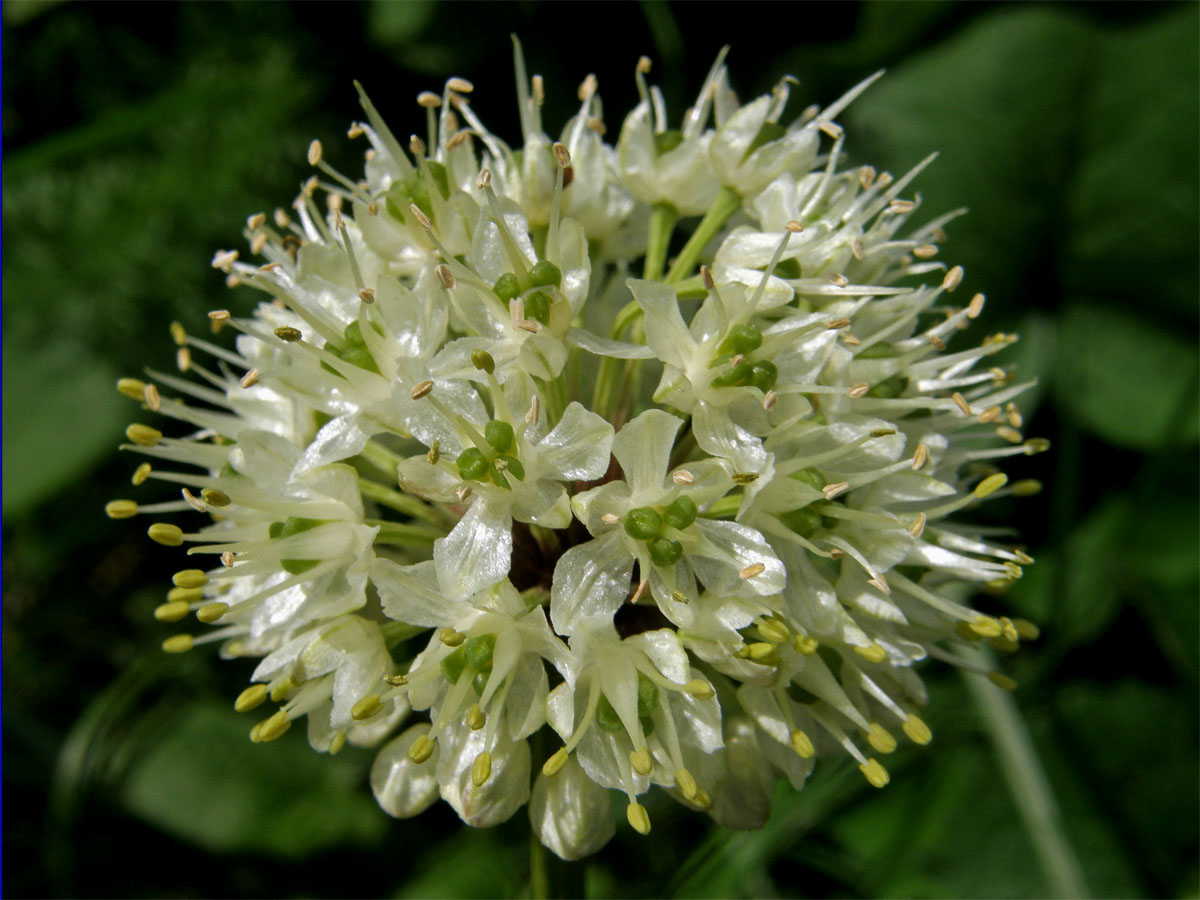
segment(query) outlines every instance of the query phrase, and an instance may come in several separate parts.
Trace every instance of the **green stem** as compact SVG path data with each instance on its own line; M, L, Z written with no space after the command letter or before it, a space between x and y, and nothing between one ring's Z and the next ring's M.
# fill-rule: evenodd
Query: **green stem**
M395 482L398 476L397 467L402 458L373 441L369 440L358 455L364 460L386 476L390 481Z
M689 239L665 278L666 284L679 281L689 274L698 261L704 248L718 233L728 219L741 207L741 196L730 187L722 187L710 207Z
M679 217L671 204L660 202L653 207L649 219L649 231L643 273L643 279L651 281L661 280L670 242L670 238Z
M365 519L363 523L371 527L378 526L380 530L375 536L374 543L379 544L389 544L406 545L416 543L426 543L430 544L435 540L446 535L442 529L431 527L427 525L415 525L398 523L375 519Z
M617 389L622 379L622 360L610 357L602 357L593 394L592 410L611 422L614 411L612 407ZM619 311L610 332L610 337L614 340L620 340L626 329L635 323L643 314L636 300L632 300Z
M384 486L364 478L359 478L359 490L363 496L381 505L432 524L442 524L443 520L434 509L419 499Z
M552 896L550 882L549 852L542 844L536 832L531 829L530 858L531 871L530 876L530 892L532 900L549 900Z
M1021 714L1011 694L973 673L963 671L963 677L984 719L989 737L995 749L1012 795L1024 822L1053 896L1068 898L1086 897L1088 893L1079 862L1064 832L1057 803ZM994 667L991 655L984 650L971 650L970 661L988 670Z

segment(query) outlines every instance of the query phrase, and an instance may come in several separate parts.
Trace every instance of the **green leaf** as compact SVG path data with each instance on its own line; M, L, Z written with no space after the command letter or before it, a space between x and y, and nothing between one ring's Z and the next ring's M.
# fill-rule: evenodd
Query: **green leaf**
M1194 335L1184 335L1160 325L1141 311L1075 301L1064 311L1060 328L1055 393L1059 406L1080 424L1111 443L1135 449L1149 449L1166 444L1194 444L1198 434L1196 386L1199 356Z
M3 519L16 518L88 472L99 461L113 456L122 436L121 426L132 405L115 391L116 374L109 365L73 343L47 340L34 345L5 341L3 352L4 437Z
M268 744L252 744L247 735L252 722L217 703L188 704L162 739L139 754L130 769L121 794L127 809L165 831L214 853L238 851L294 859L337 844L372 845L381 838L387 822L364 789L365 779L362 764L350 754L332 757L312 751L298 732Z

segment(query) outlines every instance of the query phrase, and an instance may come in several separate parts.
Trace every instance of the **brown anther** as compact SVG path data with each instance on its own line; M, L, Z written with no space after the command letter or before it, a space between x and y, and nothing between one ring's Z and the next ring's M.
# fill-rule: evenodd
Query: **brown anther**
M914 538L920 538L925 527L927 518L925 513L918 513L918 515L908 527L907 530Z
M246 372L239 382L242 388L247 389L256 384L259 378L259 371L255 367Z
M853 399L857 399L865 396L870 389L870 385L867 383L858 383L849 388L847 395Z
M967 317L972 320L978 318L981 314L984 308L985 300L985 296L980 293L976 293L967 306Z
M229 568L233 566L235 561L235 554L231 551L225 551L220 556L220 561L224 567Z
M485 167L479 171L477 178L477 187L482 190L488 188L491 183L491 171Z
M552 147L553 152L556 161L560 168L565 169L571 165L571 156L566 146L560 142L555 142Z
M861 344L861 340L851 333L846 333L841 335L841 339L846 345L853 346L858 346Z
M834 560L838 560L843 558L846 554L844 550L835 547L830 550L830 559Z
M1014 444L1020 444L1024 439L1022 433L1016 429L1005 425L995 428L995 434L999 437L1008 442Z
M426 157L427 145L417 134L412 134L410 138L409 148L414 157L419 159Z
M186 372L191 368L192 360L190 348L185 347L179 347L176 352L176 365L180 372ZM219 330L219 326L214 326L213 331Z
M831 284L838 287L845 287L849 285L849 279L843 274L835 273L827 276L827 281Z
M321 142L314 139L310 144L307 153L307 160L310 166L317 166L321 161L323 150Z
M440 107L442 102L438 94L428 91L424 91L417 95L417 102L421 107L429 109Z
M863 190L869 189L874 182L876 177L876 170L870 166L863 166L858 171L858 180Z
M928 336L929 343L939 352L946 350L946 344L937 334L931 333Z
M457 283L454 274L446 264L438 264L435 268L435 273L445 289L450 290L454 289Z
M929 457L929 451L925 444L918 444L915 450L911 465L912 471L918 471L926 465Z
M346 134L348 139L354 139L361 136L366 132L362 124L358 122L352 122Z
M578 99L582 102L590 100L595 94L598 88L598 80L594 74L589 73L581 83L577 92Z
M951 394L951 399L964 415L968 416L972 416L972 411L968 403L961 393L955 392Z
M274 271L282 267L280 262L275 261L258 267L257 272L264 273Z
M606 128L601 120L594 116L589 116L585 123L587 128L602 137L606 132Z
M1004 410L1009 424L1015 428L1020 428L1023 423L1023 417L1015 403L1009 401L1005 406Z
M700 267L700 274L704 285L707 291L711 292L715 290L715 281L712 275L711 270L707 265L702 264Z
M938 249L937 245L929 244L925 244L917 247L911 251L913 256L919 259L928 259L936 256Z
M779 396L777 392L772 389L766 392L762 402L762 406L765 410L769 411L777 404Z
M758 562L739 570L739 579L746 580L757 576L765 571L766 567L764 563Z
M454 133L446 143L446 151L452 151L467 141L472 137L472 133L470 129L461 129Z
M893 199L889 205L889 211L901 214L912 212L915 208L915 204L913 201L898 199Z
M300 330L289 326L282 326L274 329L274 335L281 340L289 343L301 340L302 334Z
M962 266L956 265L947 272L942 282L942 286L946 291L951 292L960 284L964 276L964 271Z
M986 424L997 421L1002 416L1002 409L998 406L990 406L978 415L978 421L983 424Z
M832 500L838 496L846 492L850 489L850 484L844 481L824 485L821 490L827 500Z
M252 239L250 243L250 249L253 255L259 255L265 247L268 241L267 235L259 231Z
M643 55L639 57L636 66L636 71L641 74L645 75L650 73L652 68L652 60L647 56Z
M753 483L758 479L759 475L756 473L736 473L731 476L731 478L735 484L743 486Z
M882 575L876 575L867 581L868 584L874 587L884 594L890 596L891 592L890 587Z
M544 105L545 98L544 79L540 74L534 74L531 79L531 86L533 95L536 103L539 107Z
M448 79L445 86L450 90L460 93L467 94L473 92L474 86L471 82L463 78L455 76Z
M685 485L690 485L694 484L694 476L688 469L679 469L672 473L672 479L676 484Z
M804 226L796 220L789 220L785 225L785 229L790 233L796 234L800 233L804 230Z
M861 261L864 257L864 251L860 241L856 238L852 238L849 243L851 252L855 259Z
M237 261L239 255L237 250L229 250L227 251L218 251L213 258L211 264L213 268L219 269L228 272L233 263Z
M410 212L419 225L426 230L432 229L432 225L429 219L421 209L413 202L409 207Z
M828 330L836 330L847 327L851 324L851 320L848 318L842 317L833 319L826 323L825 328Z
M646 593L649 587L649 582L645 579L639 580L639 582L635 590L629 598L628 603L636 605Z
M427 379L421 381L412 388L410 392L411 399L416 400L420 399L426 396L432 391L435 383L431 380Z
M358 293L359 298L363 303L372 304L375 302L375 290L370 288L363 288Z

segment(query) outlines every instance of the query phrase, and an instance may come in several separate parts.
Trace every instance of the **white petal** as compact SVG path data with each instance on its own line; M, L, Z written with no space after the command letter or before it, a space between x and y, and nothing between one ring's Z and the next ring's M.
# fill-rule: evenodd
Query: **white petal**
M598 356L622 359L655 359L654 351L646 345L628 343L603 337L581 328L571 328L566 335L566 341L569 346L577 347Z
M383 810L394 817L407 818L420 814L435 802L439 795L438 783L435 774L439 749L434 749L435 756L421 764L414 763L408 756L409 749L417 737L428 733L430 726L426 722L410 727L380 750L371 768L370 781L375 798Z
M448 626L452 627L472 609L467 603L446 598L442 593L433 562L425 561L408 567L386 559L376 559L372 565L370 577L378 592L384 614L392 619L409 624L432 628Z
M508 574L512 551L512 520L506 508L500 508L482 496L474 502L460 521L446 538L438 539L434 544L434 560L440 585L445 596L456 599L469 597L499 581Z
M550 611L554 630L560 635L570 635L580 620L594 616L611 617L621 605L629 591L634 558L628 551L620 531L615 530L568 550L557 562L553 576Z
M561 770L551 777L539 772L530 798L529 813L531 824L544 846L564 860L580 859L597 851L609 841L616 831L610 792L590 780L572 755Z
M571 402L558 423L537 445L539 456L539 467L560 480L594 480L602 477L608 469L615 432L609 423L577 402Z
M783 565L758 530L733 522L698 519L694 526L707 538L708 547L702 545L689 557L698 577L708 589L718 591L741 592L747 589L761 596L767 596L778 593L783 589L787 579ZM765 567L759 574L743 579L740 574L743 570L760 563Z
M502 736L491 749L485 743L487 730L455 729L449 733L438 767L441 795L456 811L465 823L474 827L489 827L506 821L528 800L530 793L530 751L528 742L524 740L513 742ZM475 760L485 749L491 754L491 771L488 780L479 787L472 782L472 771Z
M674 288L667 284L629 279L628 287L644 313L644 322L647 342L659 359L682 370L688 368L695 350L695 341L681 315Z
M675 631L663 628L638 634L625 639L625 644L639 648L648 657L658 672L668 679L679 684L685 684L689 678L688 658Z
M358 454L372 435L360 427L360 417L356 415L337 416L324 425L307 448L295 468L293 475L302 475L324 465L352 457Z
M645 495L656 492L661 492L676 435L682 423L680 419L662 410L652 409L644 412L626 424L617 434L614 440L612 452L622 467L635 502Z

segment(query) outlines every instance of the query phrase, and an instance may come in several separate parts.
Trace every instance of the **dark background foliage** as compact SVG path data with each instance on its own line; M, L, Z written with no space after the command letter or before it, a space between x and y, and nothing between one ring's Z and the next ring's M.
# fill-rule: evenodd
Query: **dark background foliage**
M414 96L454 73L474 80L479 114L504 136L518 138L508 33L521 35L531 69L546 76L550 130L569 116L580 79L598 74L612 132L636 97L631 68L644 52L677 115L725 42L736 88L749 98L790 71L800 103L827 102L880 66L890 72L844 115L852 160L901 173L935 148L943 154L918 182L930 211L971 207L952 227L946 255L967 268L967 289L988 292L983 328L1022 334L1008 361L1040 381L1024 402L1032 433L1052 439L1054 451L1009 465L1013 477L1042 479L1048 490L996 512L1019 527L1037 562L1006 598L978 601L1040 622L1044 639L1004 663L1089 891L1096 896L1196 896L1197 884L1197 47L1197 5L605 3L56 4L10 1L4 5L4 569L4 892L11 896L509 896L528 891L527 819L473 832L441 804L415 822L393 822L376 808L365 783L369 752L318 757L295 732L274 745L252 746L230 704L251 670L203 651L171 658L156 651L165 631L151 619L173 565L134 525L103 518L104 501L127 494L133 463L114 450L136 409L112 389L116 376L171 365L170 320L198 329L210 307L249 311L251 298L227 292L207 262L216 248L236 245L244 216L288 202L307 173L303 155L313 136L344 171L359 165L343 131L359 113L351 81L361 79L398 134L420 127ZM978 709L960 675L927 665L935 743L893 756L891 786L877 793L845 762L825 761L801 794L783 791L763 833L727 833L669 803L652 802L653 835L643 840L626 828L585 869L590 894L609 896L1051 896Z

